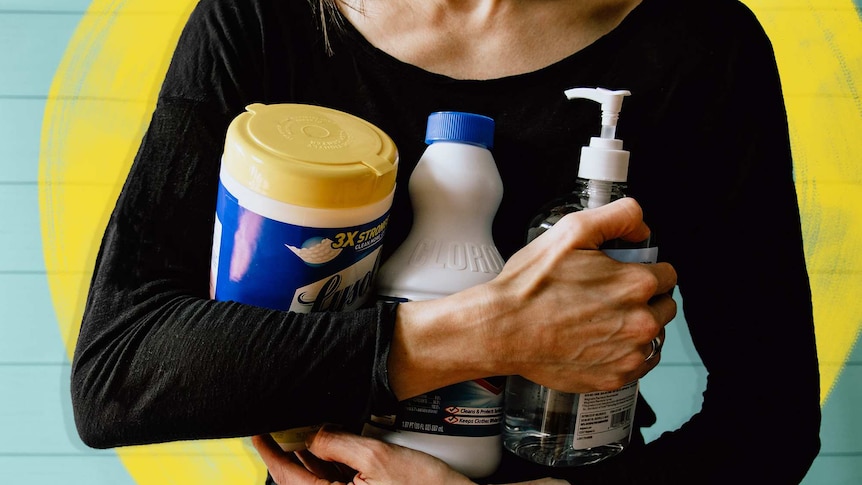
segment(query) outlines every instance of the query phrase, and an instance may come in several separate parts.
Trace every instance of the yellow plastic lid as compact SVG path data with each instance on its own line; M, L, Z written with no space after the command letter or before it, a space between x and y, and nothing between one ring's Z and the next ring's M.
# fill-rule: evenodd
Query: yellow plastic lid
M344 112L318 106L299 104L252 104L230 124L227 132L222 163L227 172L239 183L264 196L285 203L312 208L347 208L361 206L377 202L388 196L394 187L398 161L398 154L395 144L387 134L369 122Z

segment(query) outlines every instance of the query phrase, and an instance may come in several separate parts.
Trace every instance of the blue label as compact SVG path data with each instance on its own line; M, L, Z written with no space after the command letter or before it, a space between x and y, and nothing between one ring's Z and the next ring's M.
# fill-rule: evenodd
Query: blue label
M373 288L372 283L377 270L380 250L388 220L388 213L371 222L362 225L338 228L319 228L294 225L266 218L240 205L235 197L220 183L216 210L211 281L213 297L218 300L231 300L268 308L300 312L353 310L364 304Z
M657 262L658 254L658 246L651 246L653 247L640 248L618 249L603 249L603 252L615 260L626 263L635 263L652 264Z

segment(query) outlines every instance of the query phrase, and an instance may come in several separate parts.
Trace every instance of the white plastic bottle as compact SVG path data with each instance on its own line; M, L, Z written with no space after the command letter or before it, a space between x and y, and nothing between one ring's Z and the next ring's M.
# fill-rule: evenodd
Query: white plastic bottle
M221 164L213 242L210 287L211 297L217 300L231 300L267 308L298 312L354 310L373 297L373 282L394 192L398 158L396 147L388 135L370 123L347 113L317 106L295 104L253 105L233 120L228 129ZM272 434L283 450L304 449L306 435L316 430L320 423L310 423L306 426Z
M638 392L638 381L632 382L615 391L576 394L560 392L541 386L519 376L509 376L506 387L504 447L522 458L547 466L576 466L596 463L619 453L628 445L633 427L633 421ZM569 213L598 207L625 196L624 192L630 153L622 149L622 141L615 138L616 125L623 98L631 93L627 91L611 91L599 88L574 88L565 92L569 99L586 98L602 104L602 136L592 138L589 146L583 147L575 190L570 194L551 203L535 217L528 230L528 242L537 237ZM612 258L626 262L655 263L658 255L652 235L648 240L632 244L621 240L608 241L601 249Z
M490 280L500 273L504 263L493 241L491 227L503 193L502 182L491 152L494 124L491 118L474 114L457 112L436 112L429 115L426 136L427 147L410 178L409 191L414 210L414 223L407 238L380 270L377 280L379 298L399 301L436 299ZM500 463L502 449L501 430L504 376L456 384L402 402L396 416L375 416L366 424L363 434L422 451L438 457L463 474L475 478L487 476L494 472Z

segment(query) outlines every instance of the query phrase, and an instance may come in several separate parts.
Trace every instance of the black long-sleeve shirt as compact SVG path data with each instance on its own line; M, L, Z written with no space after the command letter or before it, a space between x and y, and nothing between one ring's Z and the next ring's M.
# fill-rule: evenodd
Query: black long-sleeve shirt
M507 454L496 482L556 475L578 483L797 483L819 450L819 381L812 317L783 98L771 45L752 13L734 0L645 0L615 30L579 52L536 72L489 80L457 80L408 65L371 46L349 23L331 37L333 55L327 54L316 14L301 0L201 0L180 39L148 129L109 222L98 257L74 360L72 393L76 422L84 442L97 448L176 440L244 436L320 422L338 422L356 430L371 408L390 409L397 403L388 385L386 363L396 310L392 304L346 313L294 314L208 299L209 266L220 155L228 122L250 103L308 103L340 109L375 123L393 138L400 151L398 187L384 246L384 259L406 237L412 219L406 183L423 149L426 118L432 111L455 110L484 114L496 120L494 155L506 190L494 224L494 239L504 258L523 246L528 221L544 203L572 188L577 172L579 148L599 133L599 106L589 102L567 101L562 91L575 86L630 90L616 131L631 154L628 193L642 203L647 221L661 241L660 258L675 265L691 337L709 375L701 411L679 429L598 465L573 469L542 469ZM649 425L645 407L636 413L637 425Z

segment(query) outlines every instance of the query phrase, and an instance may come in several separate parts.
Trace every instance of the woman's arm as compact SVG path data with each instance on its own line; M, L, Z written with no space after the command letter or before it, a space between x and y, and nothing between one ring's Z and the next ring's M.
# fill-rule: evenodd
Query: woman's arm
M373 399L396 402L385 382L386 354L395 319L395 307L382 306L348 314L329 313L300 315L208 299L208 281L219 164L227 123L250 102L264 99L262 76L260 13L249 7L234 9L230 2L204 1L198 5L179 41L155 111L105 231L96 263L75 354L72 375L73 406L80 435L90 446L105 447L174 440L246 435L325 421L350 423L360 421Z
M616 389L643 376L658 363L658 359L645 360L651 349L650 342L676 314L676 306L669 293L676 283L676 273L668 263L646 265L618 263L597 250L604 241L618 238L639 241L647 237L650 231L643 222L640 206L630 197L593 210L570 214L507 261L500 275L490 282L438 300L405 304L399 308L389 361L391 386L400 399L458 382L493 375L520 375L555 389L574 392Z
M361 419L369 403L378 369L395 320L395 307L382 306L349 314L328 313L301 315L208 299L209 266L218 161L226 115L185 100L162 99L107 227L93 278L75 356L72 377L73 402L79 429L86 443L99 447L179 439L244 435L323 420L338 422ZM382 379L377 394L388 395Z

